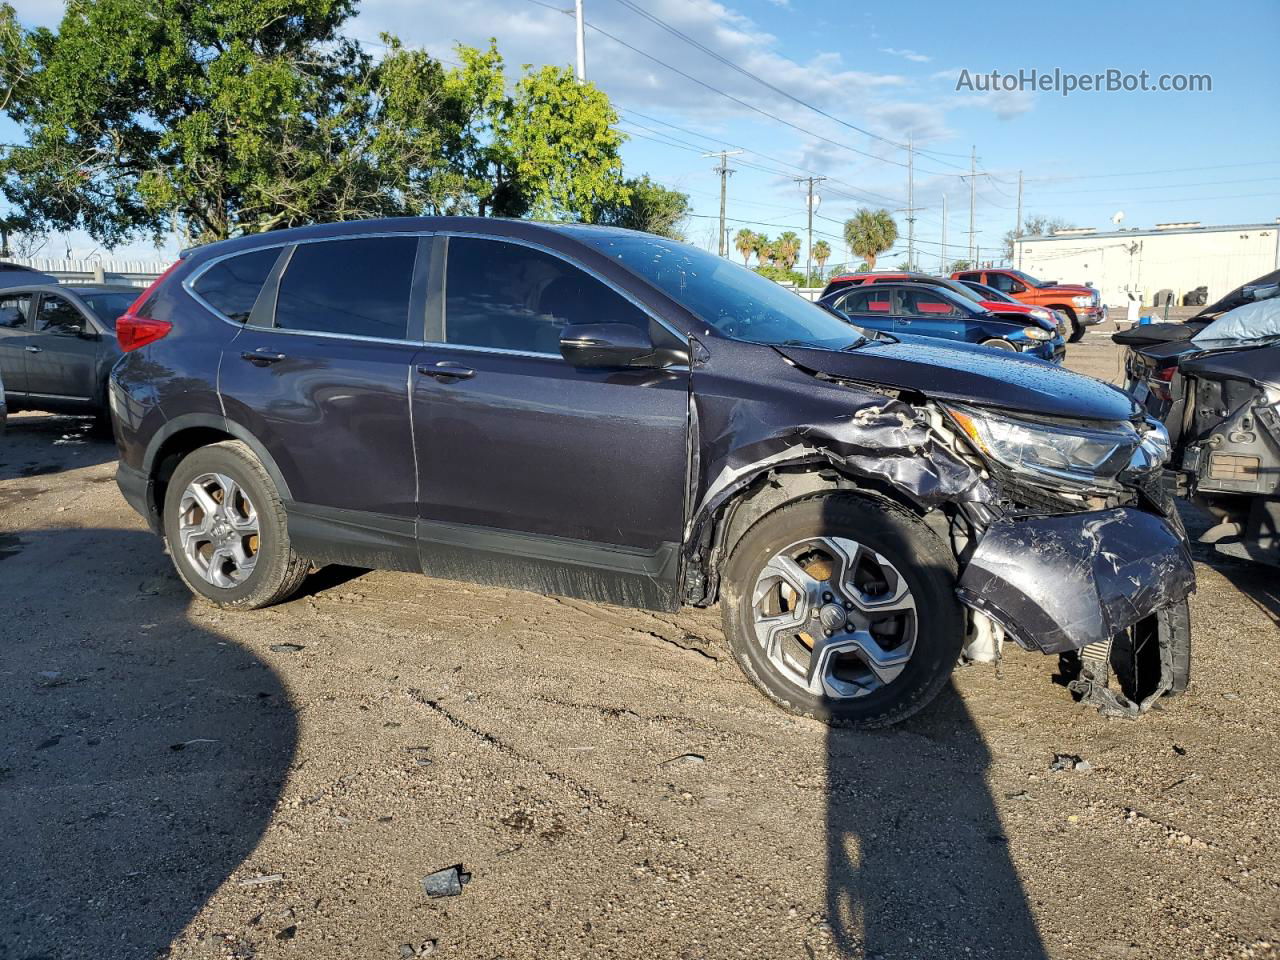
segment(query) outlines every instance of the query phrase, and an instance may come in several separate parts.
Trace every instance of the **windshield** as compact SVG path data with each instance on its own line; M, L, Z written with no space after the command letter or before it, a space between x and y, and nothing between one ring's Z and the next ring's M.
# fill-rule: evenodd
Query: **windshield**
M683 305L714 330L728 337L768 345L801 345L841 350L867 341L850 324L783 287L741 266L692 246L649 235L584 231L574 231L575 237L614 260Z
M948 279L943 279L941 283L935 284L948 290L973 303L982 304L983 296L964 284L957 281L952 281Z
M89 308L95 318L105 326L111 329L115 328L116 319L125 312L142 291L135 292L127 292L85 293L79 296Z
M982 298L989 301L1016 304L1021 302L993 287L973 282L966 282L962 285L968 287Z

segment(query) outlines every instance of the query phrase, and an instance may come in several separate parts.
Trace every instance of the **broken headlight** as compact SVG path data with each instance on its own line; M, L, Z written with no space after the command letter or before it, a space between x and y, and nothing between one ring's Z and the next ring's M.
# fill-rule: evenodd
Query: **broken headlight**
M1120 423L1105 427L1034 423L980 409L950 407L949 412L956 423L981 453L1008 469L1059 486L1063 480L1094 488L1114 487L1118 476L1128 467L1139 446L1139 435L1130 423Z

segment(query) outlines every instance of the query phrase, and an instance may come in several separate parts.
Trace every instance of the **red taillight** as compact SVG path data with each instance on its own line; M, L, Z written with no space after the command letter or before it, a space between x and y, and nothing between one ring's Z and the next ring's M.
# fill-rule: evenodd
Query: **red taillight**
M1157 379L1166 382L1171 382L1176 371L1176 366L1171 365L1157 371L1152 375Z
M139 348L162 338L173 328L170 322L139 316L138 313L150 298L152 294L167 277L182 261L175 262L150 285L141 294L116 321L116 336L122 350L128 352Z
M117 319L116 328L117 339L122 350L126 352L134 350L163 338L172 328L171 322L135 316L131 313L126 313Z

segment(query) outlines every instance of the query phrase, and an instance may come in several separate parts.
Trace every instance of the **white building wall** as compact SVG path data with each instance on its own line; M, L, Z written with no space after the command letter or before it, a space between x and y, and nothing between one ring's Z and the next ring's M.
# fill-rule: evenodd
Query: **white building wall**
M1150 305L1157 291L1171 288L1180 304L1183 296L1200 285L1208 286L1208 302L1263 274L1280 268L1280 222L1271 224L1177 229L1168 231L1145 231L1028 238L1020 241L1023 270L1039 279L1073 283L1091 282L1100 292L1103 302L1111 306L1127 305L1130 291L1141 295L1142 304ZM1014 265L1018 266L1018 254L1015 249Z

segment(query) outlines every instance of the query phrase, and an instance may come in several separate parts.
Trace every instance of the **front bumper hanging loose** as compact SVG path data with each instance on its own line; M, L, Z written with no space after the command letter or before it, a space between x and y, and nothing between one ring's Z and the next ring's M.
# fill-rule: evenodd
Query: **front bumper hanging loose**
M962 573L957 592L963 603L994 620L1023 647L1047 653L1063 653L1109 642L1148 616L1182 602L1195 587L1194 568L1185 538L1166 519L1128 506L1095 512L1024 519L1002 519L990 526Z

